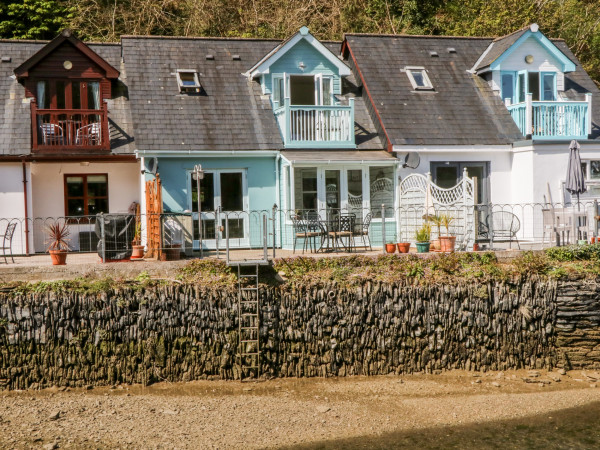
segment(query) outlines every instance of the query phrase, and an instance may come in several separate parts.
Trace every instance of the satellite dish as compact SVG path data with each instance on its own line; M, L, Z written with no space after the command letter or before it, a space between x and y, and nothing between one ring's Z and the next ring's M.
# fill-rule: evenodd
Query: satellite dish
M409 152L405 155L404 160L402 166L404 168L417 169L420 163L420 155L416 152Z
M148 172L155 175L157 173L158 167L158 159L155 157L151 157L153 158L149 158L148 161L147 165L148 167L147 172Z

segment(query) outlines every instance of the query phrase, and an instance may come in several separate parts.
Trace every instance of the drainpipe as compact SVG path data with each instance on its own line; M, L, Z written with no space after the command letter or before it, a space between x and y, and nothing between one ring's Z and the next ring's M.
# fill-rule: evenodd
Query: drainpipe
M276 177L276 197L279 208L280 212L282 207L281 196L280 172L280 166L281 154L278 152L275 163L276 165L275 169ZM275 250L276 245L275 238L277 237L273 235L273 245ZM281 234L282 236L281 230L279 234L280 246L282 245ZM278 217L274 217L275 222Z
M22 160L23 184L24 197L25 225L25 245L26 255L29 256L29 237L28 214L28 198L27 185L26 166L26 162Z

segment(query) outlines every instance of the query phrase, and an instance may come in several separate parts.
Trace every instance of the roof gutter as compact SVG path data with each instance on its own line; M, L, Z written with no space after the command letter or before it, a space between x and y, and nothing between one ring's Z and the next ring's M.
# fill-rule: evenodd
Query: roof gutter
M194 150L180 151L161 151L139 150L135 150L136 157L160 157L185 158L202 156L200 157L220 157L227 156L250 157L267 157L276 156L280 153L279 150L245 150L215 151L198 151Z

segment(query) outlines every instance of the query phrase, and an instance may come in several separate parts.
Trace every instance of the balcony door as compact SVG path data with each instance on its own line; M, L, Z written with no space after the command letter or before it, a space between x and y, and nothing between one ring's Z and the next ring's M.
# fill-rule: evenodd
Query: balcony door
M204 179L200 182L201 192L201 197L203 241L203 248L212 249L218 247L223 248L226 235L226 227L229 227L230 247L249 247L249 233L248 200L246 178L246 173L242 170L214 170L205 172ZM197 194L196 182L190 178L191 210L197 213ZM194 222L194 248L199 248L200 235L196 214Z

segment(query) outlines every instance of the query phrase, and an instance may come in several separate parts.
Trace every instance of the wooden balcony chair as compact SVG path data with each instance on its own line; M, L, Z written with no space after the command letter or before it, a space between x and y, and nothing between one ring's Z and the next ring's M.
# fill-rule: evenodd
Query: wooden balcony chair
M14 259L12 251L12 242L17 223L13 222L14 223L9 223L3 235L0 235L3 239L2 247L0 247L3 252L4 262L8 265L7 254L7 250L8 250L11 260L14 264Z
M98 121L90 124L83 126L77 130L76 137L76 145L99 145L101 141L101 125Z
M62 143L63 139L63 129L58 125L54 123L41 123L39 125L42 137L42 141L44 145L56 145Z

